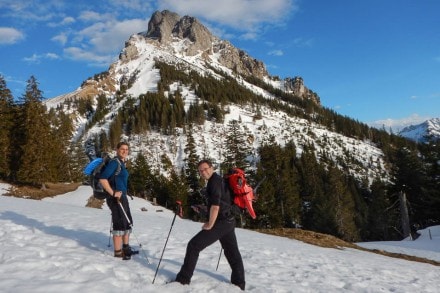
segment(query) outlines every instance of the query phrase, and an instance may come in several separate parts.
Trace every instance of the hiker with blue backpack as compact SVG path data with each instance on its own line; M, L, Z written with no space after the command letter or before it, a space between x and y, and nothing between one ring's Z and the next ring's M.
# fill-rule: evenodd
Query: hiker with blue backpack
M129 174L126 168L125 164L129 151L129 145L125 142L121 142L117 144L116 151L116 156L108 162L105 168L100 174L99 181L107 194L106 203L111 211L112 221L112 229L114 249L114 256L119 257L125 260L129 260L134 253L129 244L129 239L133 222L130 210L127 196L128 184L128 178Z
M188 243L183 265L176 277L175 281L184 285L189 284L196 266L200 252L217 241L219 240L227 260L232 270L231 277L231 283L239 287L240 289L245 290L245 273L242 258L239 250L235 232L235 217L232 210L232 206L231 193L223 178L215 172L211 161L207 160L203 160L198 163L198 170L201 177L207 181L206 192L208 216L208 221L202 225L202 230L191 239Z

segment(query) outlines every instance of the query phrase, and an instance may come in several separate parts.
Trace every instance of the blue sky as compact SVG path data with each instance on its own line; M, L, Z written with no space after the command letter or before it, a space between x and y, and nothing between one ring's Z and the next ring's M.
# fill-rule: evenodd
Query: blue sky
M285 77L302 76L307 87L319 94L323 106L333 109L339 113L372 125L398 126L440 117L440 0L376 0L364 1L342 0L246 0L164 0L160 1L138 0L131 1L119 0L76 1L60 0L0 0L0 72L16 98L24 93L26 82L32 74L36 77L45 97L49 98L75 90L83 81L97 73L107 70L110 63L116 60L120 51L131 34L147 30L148 21L154 11L167 9L182 15L195 16L220 38L227 40L265 63L270 74Z

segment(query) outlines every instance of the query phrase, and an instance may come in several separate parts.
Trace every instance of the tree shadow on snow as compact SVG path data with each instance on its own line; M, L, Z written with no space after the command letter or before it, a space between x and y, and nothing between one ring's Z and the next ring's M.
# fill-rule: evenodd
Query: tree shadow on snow
M4 212L0 213L0 219L10 220L11 221L18 225L26 226L31 228L36 229L44 233L76 241L80 245L92 250L98 251L102 250L103 243L108 242L108 235L102 233L90 231L82 229L77 230L71 229L66 228L61 226L49 226L44 223L39 221L17 213L9 211Z
M101 252L108 249L109 234L91 231L83 229L70 229L60 226L49 226L42 222L11 211L0 212L0 219L8 220L18 225L24 226L41 231L43 233L60 237L75 241L80 245L94 251ZM183 261L183 255L181 261L167 259L165 255L161 263L156 280L163 279L164 275L168 282L174 280L177 273L166 268L167 263L180 268ZM154 259L154 264L152 258L148 256L147 252L142 246L138 255L132 257L131 261L135 261L155 272L159 259ZM229 279L213 270L203 269L201 264L198 264L195 271L195 275L202 273L207 275L222 282L229 282ZM150 263L147 262L147 257ZM113 250L110 249L112 254Z

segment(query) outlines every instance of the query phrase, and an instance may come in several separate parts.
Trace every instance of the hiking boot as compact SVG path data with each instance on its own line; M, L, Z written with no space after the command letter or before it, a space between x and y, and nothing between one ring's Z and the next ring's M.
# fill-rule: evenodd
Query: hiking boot
M126 256L127 256L131 257L133 254L137 254L139 252L137 251L132 250L132 249L128 244L124 244L122 250L123 250L123 254Z
M183 285L188 285L190 284L190 280L186 278L182 277L182 276L179 272L179 275L178 273L174 281L172 282L177 282Z
M115 250L114 253L114 257L123 258L124 256L123 251L121 250Z

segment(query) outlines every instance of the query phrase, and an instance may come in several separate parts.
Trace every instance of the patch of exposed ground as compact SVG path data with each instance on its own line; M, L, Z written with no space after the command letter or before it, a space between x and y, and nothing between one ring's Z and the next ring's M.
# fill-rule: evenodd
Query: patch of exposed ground
M424 258L413 256L397 253L392 253L380 250L374 249L368 249L364 248L352 243L345 241L333 236L316 232L298 229L281 228L277 229L258 229L254 231L262 233L294 239L310 244L323 247L339 249L343 249L344 247L357 249L360 250L379 254L390 257L399 258L411 261L415 261L424 263L428 263L436 266L440 266L440 262L435 261Z

